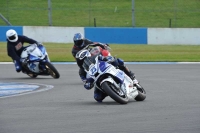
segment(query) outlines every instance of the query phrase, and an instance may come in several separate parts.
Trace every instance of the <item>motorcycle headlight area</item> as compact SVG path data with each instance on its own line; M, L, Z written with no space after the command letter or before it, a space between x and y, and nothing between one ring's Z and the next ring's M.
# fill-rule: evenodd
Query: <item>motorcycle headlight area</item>
M95 64L96 62L94 57L86 57L83 62L83 66L88 72L89 70L89 68L91 64Z
M29 60L32 61L38 61L44 58L46 56L40 56L40 58L39 58L35 56L30 54L29 56Z

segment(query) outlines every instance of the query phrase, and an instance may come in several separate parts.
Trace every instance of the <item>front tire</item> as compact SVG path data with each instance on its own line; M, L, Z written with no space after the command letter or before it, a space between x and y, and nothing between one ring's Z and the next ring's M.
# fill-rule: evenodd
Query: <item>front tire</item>
M57 70L50 62L46 62L45 65L45 66L48 71L48 72L53 78L58 79L60 76L59 72Z
M122 104L127 104L129 100L126 94L120 96L119 93L120 93L122 93L122 91L121 91L118 93L118 92L115 91L117 90L114 85L109 82L104 82L101 86L106 93L108 95L114 100L119 103Z

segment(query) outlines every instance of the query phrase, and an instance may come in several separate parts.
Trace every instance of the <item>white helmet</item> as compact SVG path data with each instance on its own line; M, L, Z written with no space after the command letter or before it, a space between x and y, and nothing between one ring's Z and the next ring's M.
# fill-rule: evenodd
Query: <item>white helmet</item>
M18 36L16 31L12 29L11 29L7 31L6 34L7 39L11 42L16 42L18 40Z

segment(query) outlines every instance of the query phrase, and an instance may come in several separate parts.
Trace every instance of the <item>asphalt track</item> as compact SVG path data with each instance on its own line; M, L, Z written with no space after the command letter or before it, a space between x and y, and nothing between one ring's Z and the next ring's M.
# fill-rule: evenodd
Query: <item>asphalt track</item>
M147 99L142 102L137 102L133 101L125 105L118 104L108 97L104 101L103 103L97 103L93 98L93 90L85 90L78 76L78 68L75 64L70 65L64 64L55 64L56 69L57 68L61 75L60 79L54 79L50 77L39 77L34 80L23 74L15 72L13 64L2 64L0 67L0 82L19 82L37 84L44 84L54 86L51 90L44 91L30 94L4 98L0 98L0 133L200 133L200 64L129 64L128 67L135 72L137 78L146 90L147 94Z

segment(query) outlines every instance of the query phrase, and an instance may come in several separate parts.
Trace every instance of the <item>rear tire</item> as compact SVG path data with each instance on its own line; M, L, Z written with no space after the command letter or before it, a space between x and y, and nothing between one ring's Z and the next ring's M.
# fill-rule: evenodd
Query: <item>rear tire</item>
M48 71L48 72L53 78L58 79L60 76L59 72L57 70L50 62L46 62L45 65L45 66Z
M138 92L138 96L136 96L135 100L138 101L144 101L146 98L146 92L143 87L139 84L136 85Z
M106 93L108 95L114 100L119 103L122 104L127 104L129 100L126 94L123 95L125 96L121 96L113 89L116 87L109 82L104 82L101 86Z

